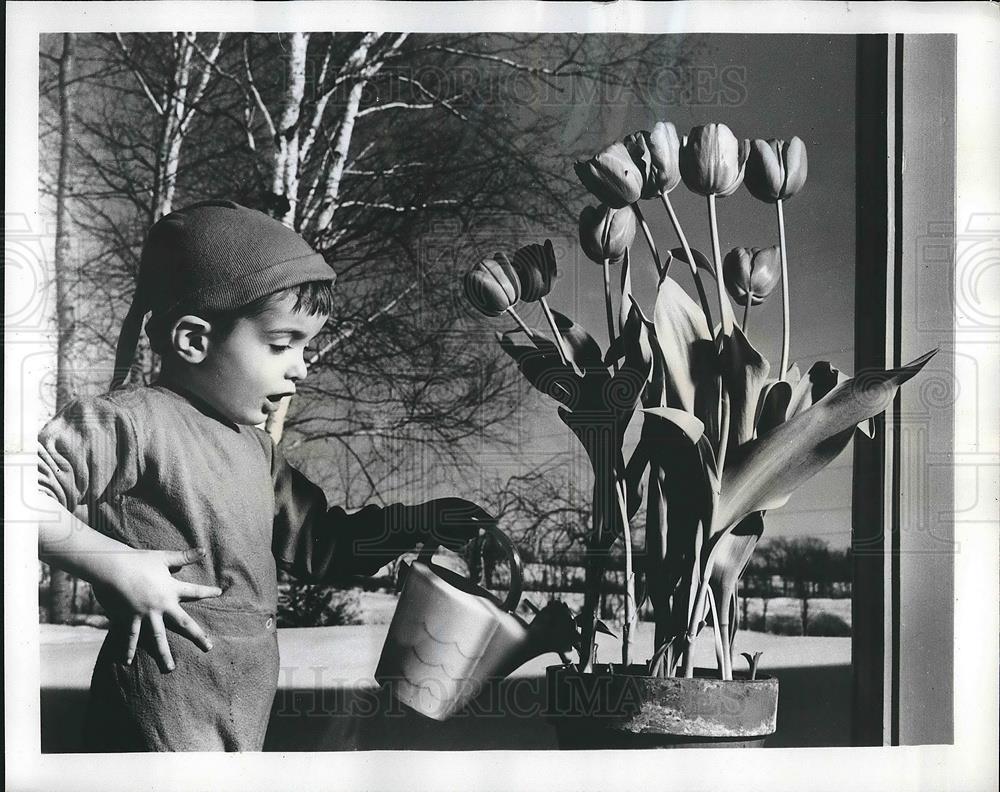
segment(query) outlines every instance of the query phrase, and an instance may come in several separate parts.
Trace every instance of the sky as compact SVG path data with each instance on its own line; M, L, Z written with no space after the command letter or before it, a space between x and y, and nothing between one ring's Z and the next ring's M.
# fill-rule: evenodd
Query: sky
M707 35L684 41L684 49L693 52L684 91L676 90L676 77L667 73L649 108L635 96L610 104L593 102L538 109L565 115L565 141L580 135L579 144L593 152L615 139L661 120L673 121L682 136L694 125L712 122L725 123L741 138L802 137L808 149L809 175L805 188L785 205L791 303L790 362L797 362L804 373L815 360L825 360L851 374L854 356L855 134L855 38L851 36ZM850 543L851 455L850 449L796 493L786 506L767 515L765 537L814 535L843 550ZM550 305L578 320L604 347L606 338L601 270L579 252L576 227L548 229L560 254L559 276L549 299ZM515 431L519 440L517 449L509 454L484 446L479 461L484 468L517 469L557 455L576 458L566 464L583 465L575 439L556 416L554 401L528 390ZM775 206L759 202L744 189L718 203L722 253L736 246L769 246L778 242ZM759 351L777 368L781 337L780 289L764 305L751 311L750 336ZM692 245L711 255L706 200L680 186L670 196ZM635 294L650 316L655 285L651 255L640 233L632 249ZM662 206L652 201L642 206L660 250L678 245ZM526 304L524 317L544 328L544 319ZM595 202L580 185L578 207ZM692 295L690 276L671 270ZM640 423L634 418L632 435Z

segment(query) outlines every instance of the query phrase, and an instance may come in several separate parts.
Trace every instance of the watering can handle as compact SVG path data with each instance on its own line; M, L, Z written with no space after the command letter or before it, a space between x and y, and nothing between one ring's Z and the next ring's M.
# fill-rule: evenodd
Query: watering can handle
M496 526L489 525L484 528L500 545L506 553L510 567L510 584L508 593L503 603L504 610L512 612L516 609L520 601L523 585L522 562L517 548L506 534ZM427 541L423 546L418 555L417 561L429 564L438 544L432 541Z

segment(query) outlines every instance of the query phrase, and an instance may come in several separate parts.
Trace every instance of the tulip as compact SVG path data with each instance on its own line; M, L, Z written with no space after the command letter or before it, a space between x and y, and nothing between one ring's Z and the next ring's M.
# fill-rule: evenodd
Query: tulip
M534 302L548 296L557 273L557 267L553 245L550 240L546 240L544 245L532 244L521 247L513 256L512 265L520 285L520 299L526 302Z
M684 182L690 190L704 196L728 196L734 193L742 183L749 150L749 141L739 141L724 123L693 127L679 153L679 169Z
M714 264L717 283L722 284L723 278L715 198L732 195L742 183L749 147L748 140L739 141L725 124L710 124L692 128L680 151L679 165L683 181L692 191L707 197ZM727 451L730 419L730 401L724 375L720 380L720 433L716 459L719 470L723 470ZM723 292L721 286L717 289L721 319L720 341L732 333L732 321L725 309Z
M797 193L804 185L807 175L807 158L805 145L800 138L794 137L788 142L775 139L753 141L747 166L746 177L747 188L758 199L775 204L777 211L781 260L782 298L782 310L783 314L781 355L778 374L780 380L785 378L789 354L790 334L789 321L790 317L787 252L785 233L783 202Z
M642 172L643 178L642 199L649 199L671 191L680 183L679 158L680 144L676 129L672 123L660 121L655 124L651 132L640 131L626 137L624 142L635 163Z
M615 141L589 160L575 163L574 168L578 177L585 187L601 202L613 208L622 208L639 200L643 187L643 176L624 144Z
M550 240L546 240L544 245L532 244L524 246L515 252L512 263L520 284L521 299L526 302L540 301L543 311L556 340L556 346L563 364L568 366L569 358L564 342L549 306L545 298L551 290L553 282L557 274L557 267L554 248Z
M796 194L804 185L807 175L807 154L804 142L797 136L788 141L772 139L766 141L759 139L752 141L746 166L745 183L752 195L762 201L773 203L790 198Z
M649 147L649 131L637 131L625 137L622 142L639 172L642 184L640 196L643 199L649 199L658 194L655 182L651 154Z
M597 263L602 263L606 260L615 265L623 262L628 248L634 239L636 231L635 214L630 210L618 210L605 206L600 207L586 206L581 213L579 223L580 241L582 249L591 260Z
M781 276L780 252L777 245L762 249L756 248L735 248L726 255L723 264L723 275L727 291L740 306L760 305L774 289Z
M464 277L464 290L466 298L477 310L489 317L497 317L514 306L520 298L521 288L517 274L506 255L500 252L492 259L484 259L472 267Z

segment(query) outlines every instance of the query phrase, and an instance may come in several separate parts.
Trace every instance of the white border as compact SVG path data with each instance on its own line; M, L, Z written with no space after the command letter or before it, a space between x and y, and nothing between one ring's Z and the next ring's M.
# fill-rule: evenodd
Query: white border
M962 513L954 528L961 547L955 578L956 612L955 746L884 749L796 749L732 752L680 751L618 755L539 753L402 753L251 755L123 755L109 759L39 754L35 535L18 511L21 488L32 485L34 431L37 403L22 403L22 378L39 376L31 357L46 345L10 332L5 337L5 503L5 661L7 789L209 789L213 790L359 788L421 789L448 785L479 790L648 788L707 789L987 789L996 787L998 730L997 643L997 514L998 426L995 394L1000 392L1000 345L993 331L958 345L957 352L977 359L988 408L963 389L956 405L956 453L980 462L955 469L955 495L978 491L977 508ZM1000 71L1000 7L994 3L816 3L812 2L566 3L507 2L433 3L367 2L187 2L109 3L9 3L6 8L6 211L37 220L37 35L41 32L116 30L174 30L180 19L191 30L332 30L380 29L425 32L456 30L598 31L647 33L715 32L958 33L958 229L975 213L1000 213L1000 97L994 82ZM22 280L9 279L5 315L31 298Z

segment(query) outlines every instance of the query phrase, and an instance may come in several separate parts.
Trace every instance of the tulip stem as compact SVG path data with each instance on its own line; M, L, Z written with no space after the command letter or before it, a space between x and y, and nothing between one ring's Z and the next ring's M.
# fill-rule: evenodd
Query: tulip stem
M707 322L709 335L714 335L714 328L708 298L689 243L667 193L662 193L661 199L687 258L698 293L701 306Z
M630 250L626 248L621 270L620 287L620 307L618 317L618 331L619 335L623 334L626 320L626 306L631 297L630 258Z
M664 274L663 267L653 237L638 203L630 204L642 229L650 249L658 275L661 279Z
M610 275L610 265L608 257L603 259L603 273L605 296L608 337L608 345L609 351L613 345L616 339L614 316L612 299ZM612 362L614 373L618 374L618 363L616 357Z
M546 319L554 335L558 352L563 366L568 365L569 358L564 345L564 340L559 331L553 315L549 306L544 296L539 299Z
M721 252L720 248L716 208L714 195L708 195L708 202L714 262L716 275L721 324L719 353L721 357L720 374L721 419L717 458L717 468L720 481L723 475L729 437L730 411L730 401L726 383L725 370L728 358L727 344L732 333L731 318L724 309L723 300L727 299L724 292Z
M743 318L742 325L742 330L745 336L747 333L748 321L751 303L751 298L749 294L747 294L747 301L744 308Z
M629 664L629 655L631 628L635 617L635 586L630 528L623 482L617 472L615 484L617 504L622 522L625 560L624 611L622 633L622 662L626 669Z
M505 309L526 334L530 340L534 341L534 333L525 323L515 311L512 306Z
M779 372L779 380L785 380L789 354L790 334L790 313L788 279L787 257L783 206L783 202L780 198L776 201L779 232L781 267L782 299L782 313L783 317L782 332L782 345Z

